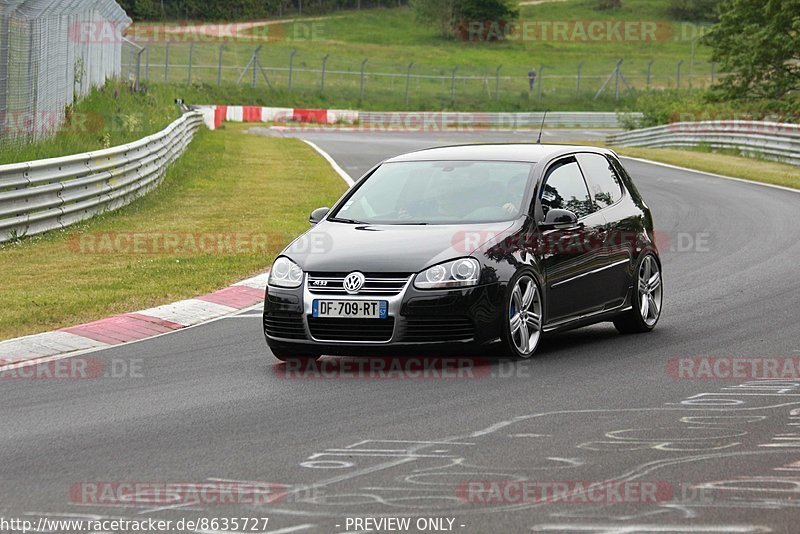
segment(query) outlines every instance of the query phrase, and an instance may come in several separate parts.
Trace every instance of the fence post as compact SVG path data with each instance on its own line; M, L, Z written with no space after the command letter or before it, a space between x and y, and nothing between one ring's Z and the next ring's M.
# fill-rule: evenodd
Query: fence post
M620 74L620 69L623 59L620 59L617 63L615 67L615 73L614 71L615 79L615 100L619 100L619 93L620 95L619 88Z
M222 71L223 53L224 45L220 45L218 51L218 64L217 81L217 85L221 85Z
M541 103L543 96L543 73L545 66L541 65L540 64L539 74L538 79L539 77L538 94L538 99Z
M580 93L581 78L582 72L582 67L584 63L580 62L578 65L577 71L576 90L576 98L578 98Z
M150 59L149 44L145 49L145 59L146 63L145 72L145 76L148 82L149 82L150 76L149 77L150 69Z
M141 59L143 52L144 54L144 49L140 49L136 55L136 72L135 87L135 91L138 92L140 88L141 70Z
M253 68L252 73L251 88L255 88L257 84L257 75L258 61L257 57L260 50L260 46L256 48L253 54L252 60Z
M652 66L654 62L654 60L652 60L648 63L647 68L647 83L646 81L647 86L646 86L648 90L650 89L651 85L651 76Z
M716 81L716 62L712 62L711 65L711 81L712 85L714 85Z
M457 65L456 67L453 68L451 75L451 105L455 106L454 105L455 101L455 85L456 73L458 69Z
M407 68L406 86L405 91L405 103L407 107L409 104L410 78L411 72L411 70L414 64L414 62L410 62Z
M326 64L329 58L330 54L327 54L323 57L322 64L321 78L320 93L324 93L325 80L326 68Z
M165 51L165 59L164 80L166 82L168 82L169 57L169 41L167 41Z
M194 44L193 40L190 44L189 53L188 77L188 83L191 84L192 78L192 72L193 56Z
M678 90L680 89L681 79L681 67L684 62L685 61L681 60L677 63L676 72L676 89Z
M495 97L496 101L499 101L499 94L500 76L500 72L503 66L501 63L497 68L496 70L495 77Z
M289 58L289 62L288 85L288 90L290 94L292 92L293 76L293 59L298 50L294 49L290 53Z
M369 58L365 58L361 63L360 86L360 90L359 103L363 101L364 92L365 70L365 66Z

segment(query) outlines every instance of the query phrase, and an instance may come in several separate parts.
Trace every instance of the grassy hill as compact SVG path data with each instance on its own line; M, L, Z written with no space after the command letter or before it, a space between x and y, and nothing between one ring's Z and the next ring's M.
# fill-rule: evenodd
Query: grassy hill
M612 12L596 11L596 0L567 0L522 7L518 30L506 42L466 42L443 39L433 27L419 24L410 8L378 9L344 13L322 18L294 19L244 30L234 42L203 36L203 41L190 47L186 38L170 33L169 64L167 68L163 26L140 24L134 28L138 34L157 28L156 38L147 43L149 60L141 72L154 83L189 83L215 85L219 75L224 85L235 84L258 45L263 45L258 57L274 89L259 96L276 105L321 105L375 109L480 109L491 110L566 109L589 110L624 108L631 100L626 88L647 89L647 65L651 64L650 88L674 89L678 62L683 60L681 88L704 86L710 81L709 51L693 42L703 29L688 22L671 20L667 13L668 0L638 0ZM599 99L593 97L622 58L621 101L614 100L614 76ZM529 92L527 73L535 65L542 87ZM361 87L360 68L366 58L363 102L359 102ZM408 105L405 100L408 64L412 63ZM324 91L322 87L321 65L328 55ZM252 69L242 76L242 85L252 84ZM294 52L291 87L289 95L289 62ZM565 30L553 39L552 30L557 23ZM261 73L257 72L257 86L266 89ZM580 88L577 82L578 65L582 65ZM642 38L642 28L652 28ZM188 65L191 53L191 79ZM221 52L222 70L218 69Z

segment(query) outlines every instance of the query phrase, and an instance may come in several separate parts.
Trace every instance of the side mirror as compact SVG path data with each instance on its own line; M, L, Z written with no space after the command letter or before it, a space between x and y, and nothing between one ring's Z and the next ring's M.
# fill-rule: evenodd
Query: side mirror
M327 207L321 207L316 209L310 214L309 219L309 224L315 225L321 221L327 214L331 209Z
M544 221L539 225L544 228L567 228L575 226L578 224L578 216L573 212L568 210L552 208L547 212Z

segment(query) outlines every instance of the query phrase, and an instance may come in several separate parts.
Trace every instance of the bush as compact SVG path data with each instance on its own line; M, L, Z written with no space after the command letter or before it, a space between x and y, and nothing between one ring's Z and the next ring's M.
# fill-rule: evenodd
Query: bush
M717 7L721 0L670 0L669 14L675 19L693 21L701 21L714 22L718 20L717 11Z
M650 91L638 93L633 109L642 112L643 117L639 120L626 116L623 121L623 127L627 129L643 128L676 122L685 122L727 120L767 120L797 123L800 116L800 95L779 100L730 101L711 91L707 92L697 91L690 93L675 91Z
M603 10L607 10L618 9L622 7L622 0L598 0L598 9Z

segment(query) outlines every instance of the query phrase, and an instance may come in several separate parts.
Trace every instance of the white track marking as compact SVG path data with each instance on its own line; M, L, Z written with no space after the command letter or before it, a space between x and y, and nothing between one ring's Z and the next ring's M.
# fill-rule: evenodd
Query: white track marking
M330 164L333 169L348 185L350 187L354 185L354 181L339 165L330 155L314 143L304 139L300 139L304 142L310 146L316 151Z

